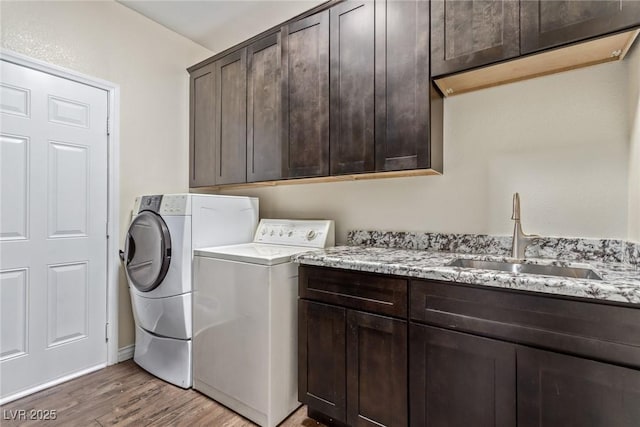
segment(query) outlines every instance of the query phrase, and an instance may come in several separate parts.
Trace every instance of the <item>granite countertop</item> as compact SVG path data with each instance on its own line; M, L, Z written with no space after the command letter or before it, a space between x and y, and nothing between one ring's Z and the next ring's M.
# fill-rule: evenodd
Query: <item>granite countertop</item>
M294 257L295 261L301 264L336 268L437 280L521 290L636 304L640 305L640 267L626 263L594 260L582 261L563 261L539 258L527 258L526 263L593 268L604 280L590 280L476 269L445 266L456 258L501 261L510 260L508 256L494 255L478 255L466 253L444 252L386 247L351 246L338 246L336 247L299 254Z

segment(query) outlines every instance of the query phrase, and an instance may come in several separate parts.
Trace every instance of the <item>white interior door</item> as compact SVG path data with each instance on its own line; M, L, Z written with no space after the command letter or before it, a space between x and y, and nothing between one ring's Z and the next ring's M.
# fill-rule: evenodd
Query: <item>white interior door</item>
M105 337L107 273L107 129L108 93L103 90L0 60L0 108L0 400L107 362L107 345Z

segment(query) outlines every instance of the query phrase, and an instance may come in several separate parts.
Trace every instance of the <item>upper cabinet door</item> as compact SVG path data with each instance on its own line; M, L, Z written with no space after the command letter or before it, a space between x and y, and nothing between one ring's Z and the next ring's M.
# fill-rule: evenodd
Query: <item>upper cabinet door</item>
M211 64L193 72L190 77L190 105L189 182L190 187L195 187L215 185L215 162L214 121L215 115L214 111L215 105L215 79L214 66Z
M555 0L521 0L521 50L523 54L599 36L634 26L640 25L640 2L636 0L599 0L595 1Z
M246 86L247 71L246 64L246 48L231 53L215 62L216 91L215 138L215 162L216 184L246 183L246 100L247 95Z
M431 32L432 36L431 53L431 69L433 77L485 65L518 56L520 52L519 21L519 0L431 0Z
M375 87L376 121L375 166L377 171L401 170L431 167L429 122L430 118L429 40L429 1L387 1L381 0L376 2L375 35L376 62Z
M282 108L282 171L284 177L302 177L325 176L329 173L329 10L318 13L282 28L282 71L283 75Z
M331 175L374 171L374 138L375 124L374 120L375 58L374 3L370 1L349 1L330 8L330 131Z
M281 139L280 135L281 117L281 53L280 32L266 37L250 45L247 51L247 182L271 180L281 179Z

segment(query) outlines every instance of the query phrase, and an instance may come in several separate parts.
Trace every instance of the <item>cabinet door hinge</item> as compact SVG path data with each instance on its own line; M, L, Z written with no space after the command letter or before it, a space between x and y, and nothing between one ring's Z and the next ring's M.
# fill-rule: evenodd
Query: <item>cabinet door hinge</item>
M108 321L105 325L105 342L108 342L109 340L109 325Z
M110 136L110 119L111 118L107 117L106 124L106 130L107 136Z

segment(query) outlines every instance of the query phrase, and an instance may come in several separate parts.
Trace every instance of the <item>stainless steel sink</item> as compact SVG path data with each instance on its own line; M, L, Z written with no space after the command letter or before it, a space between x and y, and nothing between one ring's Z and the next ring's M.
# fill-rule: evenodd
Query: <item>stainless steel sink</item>
M544 265L490 261L485 261L459 258L447 264L447 266L466 268L482 269L518 273L556 276L572 278L595 280L603 280L595 271L587 268L573 267L565 267L550 265Z

